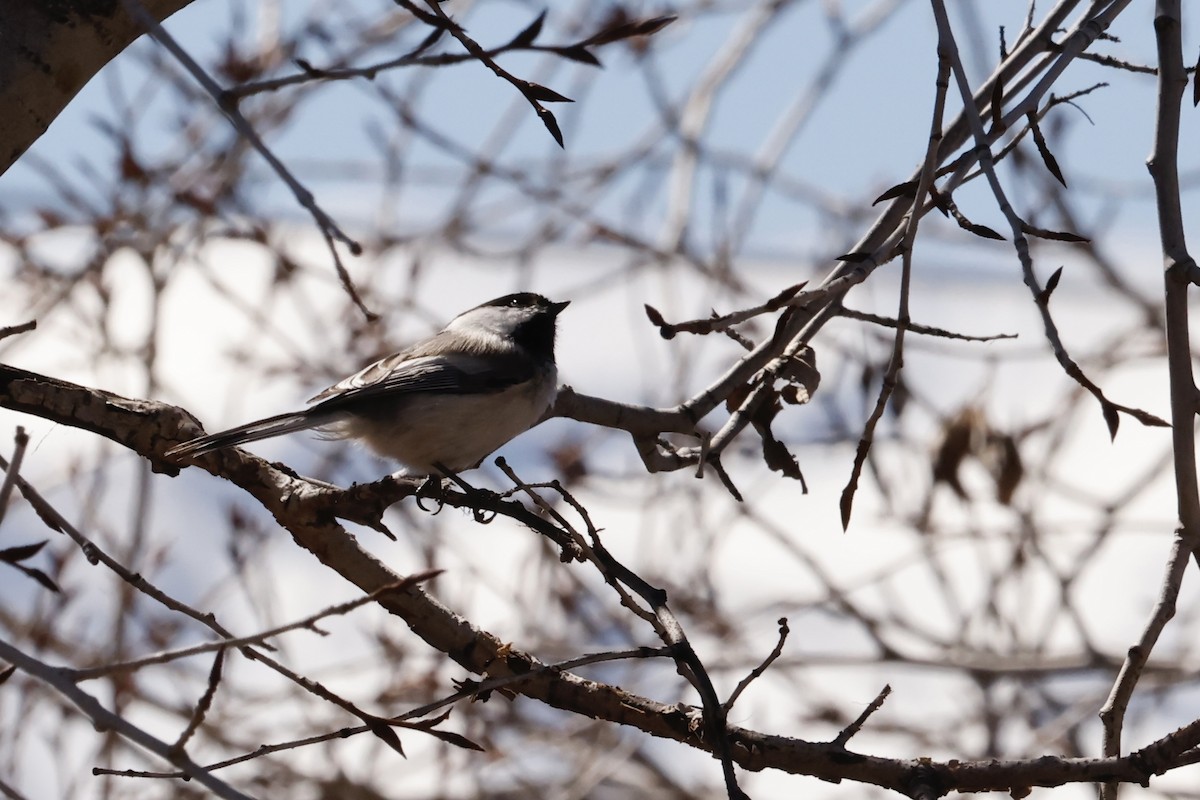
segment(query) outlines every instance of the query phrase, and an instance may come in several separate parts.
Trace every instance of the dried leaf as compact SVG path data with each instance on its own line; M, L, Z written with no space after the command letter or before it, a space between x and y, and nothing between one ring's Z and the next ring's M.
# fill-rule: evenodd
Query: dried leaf
M804 484L804 477L796 460L792 453L768 431L762 436L764 460L768 467L784 476L802 482L802 492L807 494L807 488Z
M546 17L546 10L543 10L532 22L506 45L505 49L527 48L532 45L540 34Z
M997 78L992 90L990 102L993 133L999 133L1005 131L1005 126L1003 120L1003 108L1002 110L1004 88L1002 80Z
M486 752L485 748L475 742L460 734L452 732L437 730L428 730L429 734L447 743L466 749L482 752Z
M137 159L128 143L123 143L122 152L120 163L121 177L123 181L128 181L136 184L145 185L151 180L152 176Z
M989 444L989 456L988 465L995 484L997 500L1004 505L1010 505L1014 494L1024 476L1024 468L1015 439L1009 434L994 434Z
M57 593L61 591L55 582L47 575L39 569L27 567L19 564L13 564L12 566L35 580L40 584L47 589Z
M1123 412L1133 417L1144 425L1155 427L1171 427L1171 424L1165 420L1155 415L1140 409L1132 408L1122 408Z
M980 224L972 223L968 223L962 227L966 230L983 238L1004 241L1005 237L989 227Z
M637 26L634 35L647 36L652 35L673 22L677 19L677 15L665 15L644 21Z
M554 465L554 473L564 485L569 487L588 476L590 472L586 458L587 450L579 441L566 441L550 451L549 455Z
M468 678L462 679L452 679L451 682L456 692L474 693L481 684L478 681Z
M852 513L853 503L862 469L870 449L870 441L864 437L859 440L850 478L843 490L839 502L839 506L843 531L847 530Z
M44 540L31 544L11 547L0 550L0 560L12 564L28 559L35 555L47 544L48 540Z
M911 198L915 197L916 192L918 185L918 181L907 181L892 186L876 198L872 203L872 205L899 197L907 197Z
M574 102L573 100L556 92L549 88L531 81L524 81L524 92L526 96L534 100L545 102Z
M411 724L411 728L423 731L449 744L471 750L486 752L482 746L462 735L452 732L440 730L435 727L449 717L449 712L435 718Z
M442 27L435 27L418 45L415 49L406 54L411 58L420 55L425 52L435 44L445 33L446 29Z
M745 401L753 389L757 385L757 381L750 381L740 386L734 387L726 397L725 404L727 410L732 412L739 408Z
M385 720L375 717L367 717L364 721L373 734L386 743L390 747L401 755L406 757L400 739L390 724Z
M1050 151L1037 123L1037 115L1035 111L1031 111L1028 117L1035 144L1046 167L1057 180L1066 188L1067 184L1056 160Z
M0 671L0 684L4 683L15 673L16 669L15 665L11 665Z
M793 298L807 285L807 281L802 282L786 288L773 297L765 303L765 308L772 311L776 310L781 307Z
M807 392L803 387L793 384L789 384L782 389L780 393L781 400L790 405L800 405L808 403L811 399Z
M578 44L582 45L602 45L637 36L647 36L655 33L675 20L676 16L670 15L640 21L624 22L620 21L602 30Z
M564 58L593 66L599 67L603 66L602 62L583 45L575 45L573 46L552 48L550 51Z
M801 482L802 492L807 493L807 486L797 461L793 455L775 436L771 428L772 422L782 408L781 403L776 399L771 402L763 402L750 422L761 437L764 460L768 467L784 476Z
M818 389L821 379L821 375L817 367L815 351L810 347L806 347L794 356L780 372L780 377L789 382L783 391L790 396L783 398L789 403L795 405L809 402Z
M658 310L648 304L644 304L645 313L652 324L659 328L660 334L664 339L672 339L676 335L674 330L665 320Z
M1022 221L1022 228L1023 232L1036 237L1049 240L1060 241L1071 243L1087 243L1091 241L1090 239L1081 235L1069 232L1054 231L1036 227Z
M1118 411L1114 404L1107 400L1101 399L1102 412L1110 434L1110 438L1114 440L1118 430L1120 421Z
M895 379L895 385L888 406L895 418L899 418L907 407L912 396L911 392L907 387L907 381L905 380L904 373L900 372Z
M1050 295L1054 292L1058 285L1064 268L1060 266L1050 277L1042 291L1038 293L1035 299L1039 305L1044 305L1048 302Z
M865 394L869 391L877 375L877 369L875 363L868 361L863 364L859 377L858 383L860 390Z
M950 193L944 193L938 190L936 186L931 184L929 190L930 197L937 209L946 217L950 217L951 213L954 208L954 204Z
M547 109L539 104L534 103L539 117L548 131L561 148L565 148L563 137L557 122L553 114Z
M985 424L979 411L973 408L965 408L946 423L943 429L941 441L936 451L932 467L932 477L935 485L943 482L959 497L965 499L967 494L959 479L959 471L964 461L972 452L976 432L981 424Z

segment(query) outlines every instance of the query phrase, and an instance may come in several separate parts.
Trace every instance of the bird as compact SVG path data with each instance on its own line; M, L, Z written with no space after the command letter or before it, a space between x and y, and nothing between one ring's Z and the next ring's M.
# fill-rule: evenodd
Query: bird
M556 319L571 301L554 302L535 292L519 292L490 300L457 315L441 331L381 359L316 394L304 410L277 415L185 442L166 451L167 457L193 458L221 449L307 429L315 429L325 438L358 440L383 457L399 462L407 476L431 476L475 468L491 453L541 420L557 395L557 368L555 360Z

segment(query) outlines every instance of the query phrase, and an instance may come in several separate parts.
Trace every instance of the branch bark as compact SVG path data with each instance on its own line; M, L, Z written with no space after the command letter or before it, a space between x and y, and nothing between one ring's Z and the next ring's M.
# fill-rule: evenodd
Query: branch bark
M1195 425L1197 391L1193 375L1189 325L1188 291L1195 264L1186 247L1178 169L1178 157L1181 105L1187 82L1182 53L1180 0L1158 0L1154 22L1158 54L1158 101L1154 144L1147 166L1154 184L1163 260L1165 327L1172 424L1172 451L1179 526L1158 602L1138 642L1130 650L1100 714L1104 727L1104 754L1110 756L1120 754L1125 713L1141 674L1164 627L1173 616L1189 554L1197 559L1200 545L1200 491L1197 484ZM1102 800L1116 800L1120 786L1112 780L1102 787Z
M727 732L732 760L747 770L771 769L833 781L852 780L906 793L916 784L934 785L942 791L977 792L1081 782L1114 781L1144 783L1151 777L1180 765L1184 752L1200 743L1200 722L1196 722L1122 758L1076 759L1047 756L1035 759L934 762L926 758L883 758L850 751L837 742L814 742L729 726ZM709 752L716 750L699 708L675 704L669 705L564 671L550 670L536 657L476 626L413 585L403 592L382 592L378 602L426 642L470 672L493 678L515 678L512 691L561 710L632 727ZM211 453L196 465L244 490L260 502L301 547L364 592L375 592L404 579L363 548L337 521L335 514L346 494L381 514L389 498L413 493L390 480L342 491L317 485L240 450ZM0 406L87 430L117 442L150 461L158 473L177 474L177 468L164 460L163 452L194 433L192 415L169 404L129 399L0 364Z
M44 0L5 0L0 6L0 108L6 110L0 116L0 174L4 173L44 132L75 95L99 70L143 33L143 28L126 13L121 3L114 0L73 0L51 3ZM164 20L193 0L146 0L144 6L155 19Z

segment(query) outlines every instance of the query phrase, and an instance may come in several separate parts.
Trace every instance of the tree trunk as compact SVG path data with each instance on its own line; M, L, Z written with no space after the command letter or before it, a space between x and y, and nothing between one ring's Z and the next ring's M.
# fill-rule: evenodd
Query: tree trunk
M4 0L0 5L0 110L0 174L6 171L48 127L77 92L110 60L122 51L144 31L130 18L121 0ZM192 0L140 0L148 12L161 21L189 4Z

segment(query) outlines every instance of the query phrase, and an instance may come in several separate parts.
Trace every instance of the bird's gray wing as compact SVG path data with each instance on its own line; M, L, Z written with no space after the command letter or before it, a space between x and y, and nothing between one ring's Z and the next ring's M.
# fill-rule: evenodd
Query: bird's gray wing
M394 354L378 361L324 390L309 401L318 404L310 411L333 411L395 395L432 392L452 394L471 394L495 392L531 379L534 375L534 364L528 357L516 352L490 354L486 357L471 355L416 355L410 350Z

